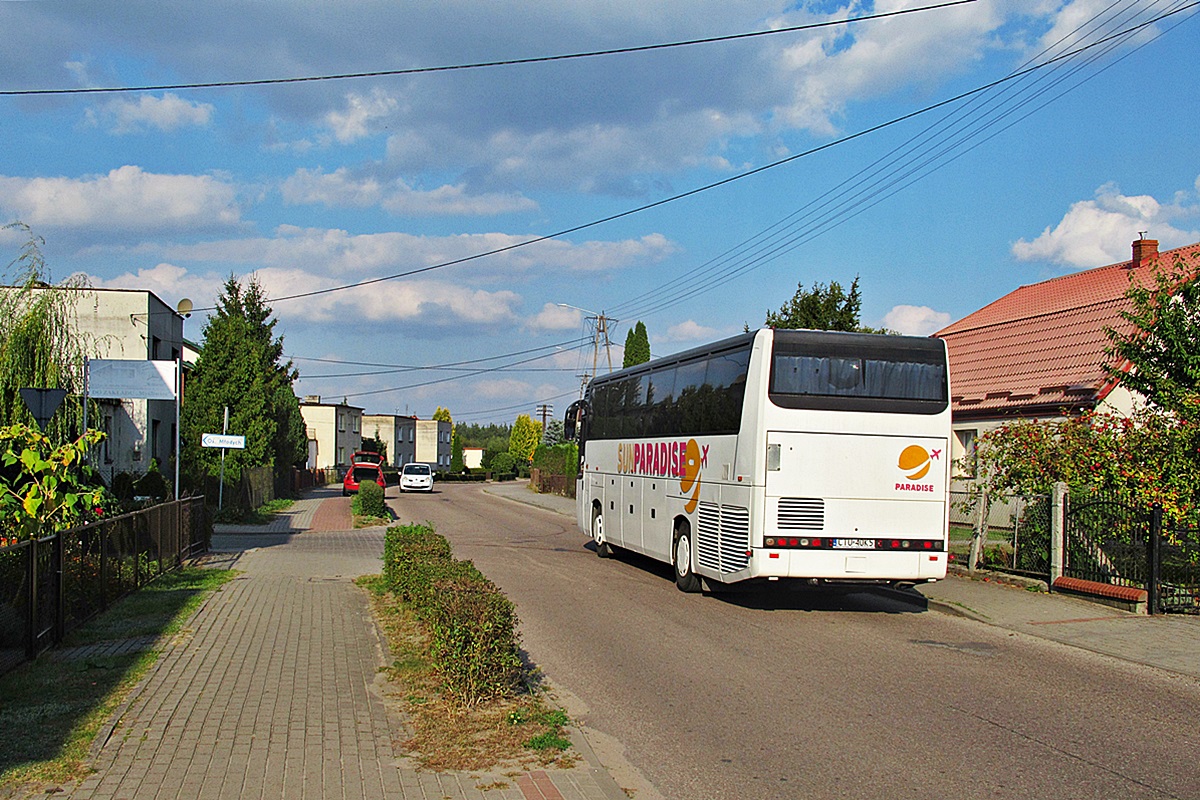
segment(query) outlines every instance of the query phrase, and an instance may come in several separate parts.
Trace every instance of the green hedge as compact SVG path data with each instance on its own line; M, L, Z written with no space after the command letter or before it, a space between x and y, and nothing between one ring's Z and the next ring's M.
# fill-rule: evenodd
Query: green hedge
M384 489L373 481L362 481L359 488L352 502L352 512L356 515L380 518L387 518L389 514L384 498Z
M556 445L540 445L536 448L531 466L551 475L562 475L572 480L578 473L578 447L573 441Z
M511 693L520 686L522 664L520 659L515 608L499 589L476 569L472 562L453 558L449 543L428 525L407 525L390 528L385 536L384 561L384 578L390 589L413 610L430 634L432 659L445 692L466 703Z

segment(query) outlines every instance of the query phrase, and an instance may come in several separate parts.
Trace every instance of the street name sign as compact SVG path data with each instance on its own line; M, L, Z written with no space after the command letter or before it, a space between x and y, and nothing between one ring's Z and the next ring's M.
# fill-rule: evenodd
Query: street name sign
M201 443L203 447L212 448L237 449L245 449L245 437L241 435L231 435L223 434L207 433L202 435Z

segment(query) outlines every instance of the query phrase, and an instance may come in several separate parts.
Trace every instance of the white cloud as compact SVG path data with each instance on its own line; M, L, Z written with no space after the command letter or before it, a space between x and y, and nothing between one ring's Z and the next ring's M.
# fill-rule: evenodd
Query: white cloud
M377 87L369 96L354 93L346 95L344 110L330 111L324 116L326 123L339 143L345 144L354 142L371 134L376 123L392 115L398 107L398 101Z
M546 302L540 312L527 322L528 327L535 330L565 330L578 329L582 322L582 314L578 309L566 307L550 302Z
M282 184L283 199L290 204L322 204L329 207L365 207L378 206L393 214L415 216L442 214L449 215L485 215L536 210L536 202L515 193L490 193L471 196L463 185L445 185L430 191L415 190L399 178L386 186L373 177L354 178L344 166L331 173L300 168Z
M409 322L440 329L469 325L489 326L514 322L520 298L515 292L504 290L494 292L468 288L456 283L433 280L407 280L394 282L385 282L276 303L276 310L306 324L340 322L349 330L353 325L364 322L381 323ZM253 273L270 298L296 294L299 286L306 292L335 287L338 282L302 270L271 267ZM375 348L379 342L366 341L364 347Z
M137 166L126 165L104 175L81 178L24 178L0 176L0 209L36 228L73 228L100 231L148 231L166 228L208 228L238 224L240 215L234 187L211 176L157 174L145 172Z
M90 283L98 288L149 290L173 307L184 297L192 300L195 308L205 308L213 306L227 278L215 272L199 274L169 263L160 263L153 267L139 269L134 272L127 272L108 279L90 276ZM196 333L190 333L189 338L198 337L198 328Z
M720 333L717 329L701 325L690 319L669 327L663 341L675 343L684 343L708 341L718 338Z
M110 132L120 135L138 133L148 129L169 132L190 126L205 126L210 123L215 108L211 104L189 102L170 92L160 97L141 95L136 101L125 99L115 100L101 108L99 115L108 125Z
M1190 217L1200 217L1200 209L1194 196L1178 192L1172 203L1163 203L1148 195L1132 196L1122 195L1115 184L1110 183L1097 188L1095 199L1075 202L1055 227L1046 227L1040 235L1031 241L1020 239L1012 247L1013 254L1021 261L1043 260L1078 268L1096 267L1128 260L1131 255L1131 243L1144 230L1150 238L1159 240L1164 248L1178 246L1200 238L1200 232L1180 230L1172 224L1173 220Z
M949 313L940 312L926 306L896 305L883 318L884 327L902 334L921 336L927 336L946 326L952 321Z
M468 234L449 236L422 236L403 233L352 234L340 229L304 228L282 224L271 238L232 239L164 247L163 257L176 261L205 261L304 269L319 275L350 276L355 280L397 273L474 256L486 252L519 245L532 237L500 233ZM633 265L655 262L675 251L677 245L657 233L637 239L575 243L556 240L542 241L472 262L470 277L475 280L508 280L531 274L568 271L589 272L615 271Z

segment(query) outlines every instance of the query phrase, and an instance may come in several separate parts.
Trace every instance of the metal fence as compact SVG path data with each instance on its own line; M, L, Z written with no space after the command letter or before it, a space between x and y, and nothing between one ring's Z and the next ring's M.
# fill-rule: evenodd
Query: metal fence
M1065 536L1062 573L1066 576L1112 585L1145 588L1149 580L1150 514L1148 510L1133 507L1122 501L1101 497L1067 498L1064 525Z
M978 551L979 565L993 570L1046 580L1050 577L1051 511L1049 495L1005 495L997 497L986 496L978 492L952 491L950 515L950 551L955 560L965 564L969 561L972 543L978 534L980 541Z
M1200 614L1200 529L1193 527L1161 527L1161 536L1156 537L1157 546L1151 553L1152 580L1156 587L1157 610L1166 613Z
M0 548L0 674L58 643L71 630L162 573L179 568L187 558L208 550L212 529L202 496L163 504L44 537Z

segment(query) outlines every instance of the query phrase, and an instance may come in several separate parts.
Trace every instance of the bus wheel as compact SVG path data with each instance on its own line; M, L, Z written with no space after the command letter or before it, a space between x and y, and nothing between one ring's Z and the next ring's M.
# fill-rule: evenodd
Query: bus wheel
M692 571L692 551L689 530L687 524L682 524L677 527L674 548L674 564L676 585L681 591L691 593L702 591L699 577Z
M595 507L592 514L591 529L592 537L596 547L596 552L599 557L604 558L610 557L612 554L611 548L604 536L603 514L599 507Z

